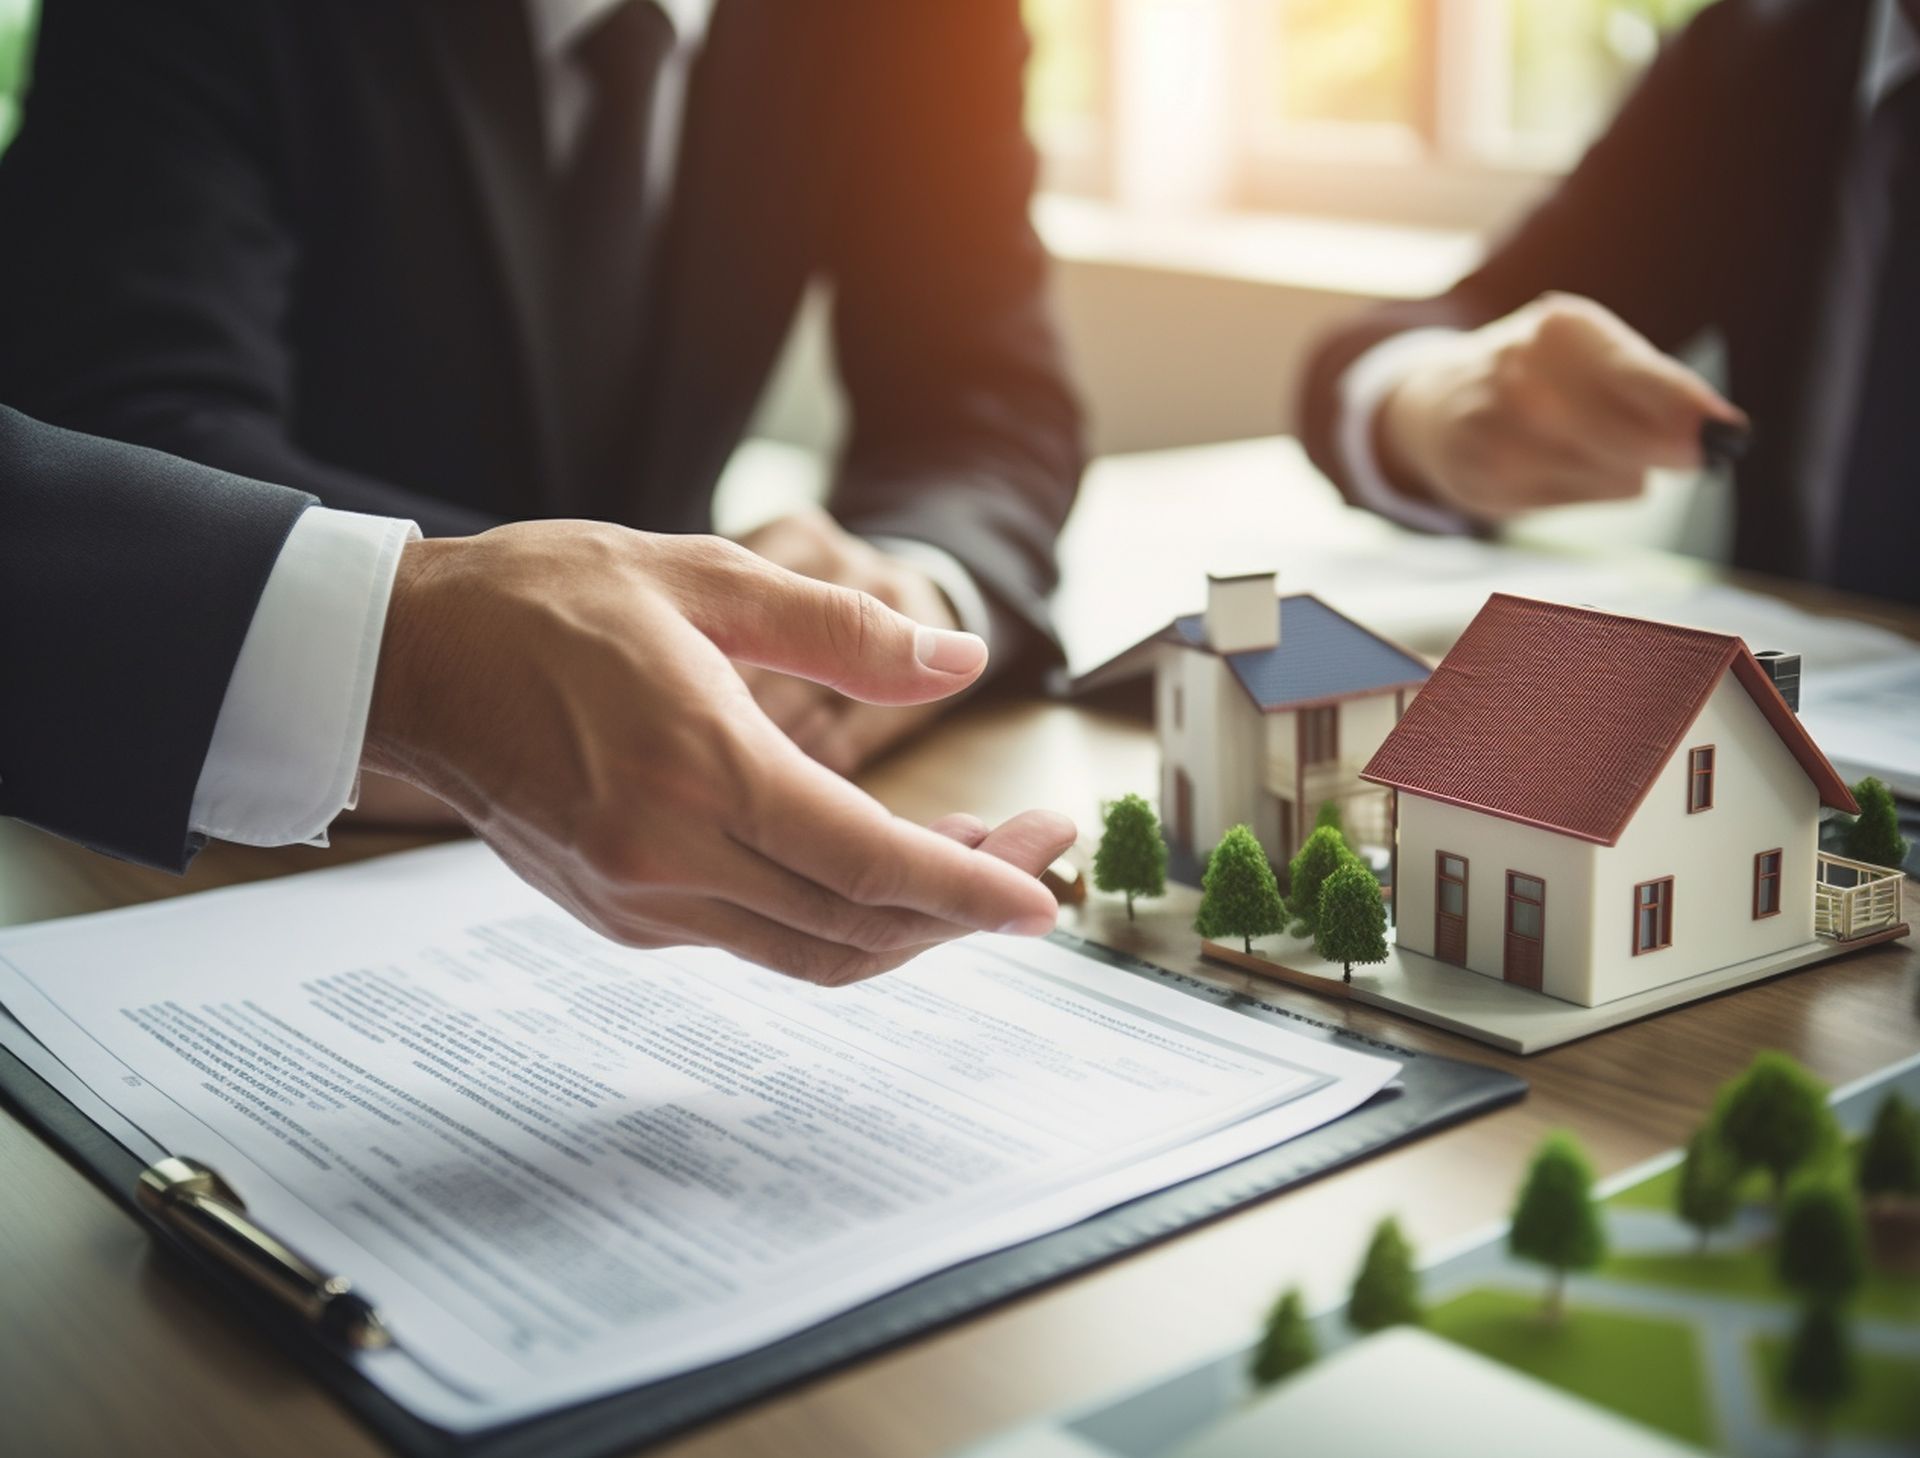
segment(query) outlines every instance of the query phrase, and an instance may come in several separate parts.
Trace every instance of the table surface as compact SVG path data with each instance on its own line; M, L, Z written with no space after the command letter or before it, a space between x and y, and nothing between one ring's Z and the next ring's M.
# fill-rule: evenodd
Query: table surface
M1248 1334L1278 1289L1298 1282L1316 1304L1342 1292L1377 1218L1396 1213L1416 1245L1433 1251L1502 1218L1528 1155L1547 1130L1572 1129L1607 1175L1685 1141L1716 1088L1761 1048L1785 1049L1830 1083L1846 1082L1920 1049L1920 951L1896 942L1523 1059L1374 1011L1261 981L1266 999L1400 1044L1515 1070L1532 1084L1526 1100L1269 1200L718 1421L654 1451L680 1458L829 1452L849 1458L928 1455L1213 1353ZM153 1252L140 1229L2 1105L0 1109L0 1398L11 1450L19 1453L282 1454L372 1455L384 1450L317 1386ZM897 811L923 820L959 808L994 819L1033 804L1066 810L1080 822L1087 846L1101 799L1155 786L1157 750L1142 712L1026 702L975 702L869 772L863 783ZM96 857L12 822L0 821L0 924L72 914L296 871L416 846L425 838L368 830L339 832L332 850L211 847L182 880ZM1150 915L1132 929L1111 903L1067 910L1062 925L1228 983L1254 981L1199 966L1192 934Z

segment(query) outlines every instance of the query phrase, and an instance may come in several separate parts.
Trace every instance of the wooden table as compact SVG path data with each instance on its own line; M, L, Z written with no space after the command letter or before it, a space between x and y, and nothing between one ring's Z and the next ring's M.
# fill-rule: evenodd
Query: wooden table
M1571 1128L1608 1174L1685 1140L1715 1088L1761 1048L1784 1048L1829 1082L1845 1082L1920 1049L1920 952L1894 943L1522 1060L1387 1015L1263 983L1264 997L1396 1042L1515 1069L1533 1085L1525 1102L1367 1162L713 1424L657 1451L683 1458L755 1455L896 1458L939 1453L1009 1424L1214 1352L1248 1332L1280 1286L1299 1281L1315 1302L1332 1299L1349 1279L1375 1220L1396 1212L1417 1244L1432 1250L1501 1218L1533 1145L1548 1129ZM319 1389L152 1254L143 1233L3 1107L0 1111L0 1443L19 1455L140 1452L147 1455L375 1455L379 1446ZM1101 798L1154 786L1156 753L1145 719L1122 711L984 702L969 707L867 776L869 788L902 812L922 819L962 807L992 819L1029 805L1056 806L1091 827ZM0 821L0 922L67 914L278 874L410 846L420 838L344 832L333 851L209 849L183 882L91 856L15 824ZM1190 932L1148 920L1134 933L1110 904L1068 913L1066 925L1140 949L1168 965L1199 971Z

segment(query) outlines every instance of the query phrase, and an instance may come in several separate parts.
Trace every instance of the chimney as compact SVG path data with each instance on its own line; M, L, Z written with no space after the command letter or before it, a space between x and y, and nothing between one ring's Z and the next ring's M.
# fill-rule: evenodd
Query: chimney
M1209 574L1204 626L1207 643L1214 651L1224 654L1271 649L1280 643L1280 615L1275 595L1276 575L1275 571L1226 576Z
M1766 650L1756 653L1755 658L1762 670L1780 693L1789 709L1798 714L1800 705L1801 655L1774 650Z

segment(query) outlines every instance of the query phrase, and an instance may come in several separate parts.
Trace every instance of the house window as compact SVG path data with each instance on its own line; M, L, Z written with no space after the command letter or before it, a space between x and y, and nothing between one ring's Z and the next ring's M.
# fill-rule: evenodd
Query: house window
M1780 848L1756 854L1754 863L1753 919L1760 919L1778 914L1781 910L1781 884L1783 853Z
M1538 941L1543 935L1544 883L1540 879L1509 871L1507 878L1508 906L1508 930L1510 934Z
M1338 709L1336 705L1302 710L1301 720L1302 762L1309 767L1334 762L1338 756Z
M1638 884L1634 890L1634 934L1633 949L1635 956L1671 946L1673 877Z
M1465 915L1467 864L1466 859L1441 851L1437 857L1438 908L1442 915L1461 917Z
M1692 749L1689 754L1688 795L1688 813L1695 813L1712 808L1714 801L1715 750L1713 746L1703 746Z

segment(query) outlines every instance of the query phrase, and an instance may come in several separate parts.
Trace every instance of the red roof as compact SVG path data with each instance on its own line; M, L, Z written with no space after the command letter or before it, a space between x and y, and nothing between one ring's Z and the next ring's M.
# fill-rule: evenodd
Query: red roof
M1724 673L1731 669L1820 793L1823 804L1857 814L1850 791L1740 638L1559 604L1495 593L1439 665L1362 773L1369 781L1601 844L1614 845Z

